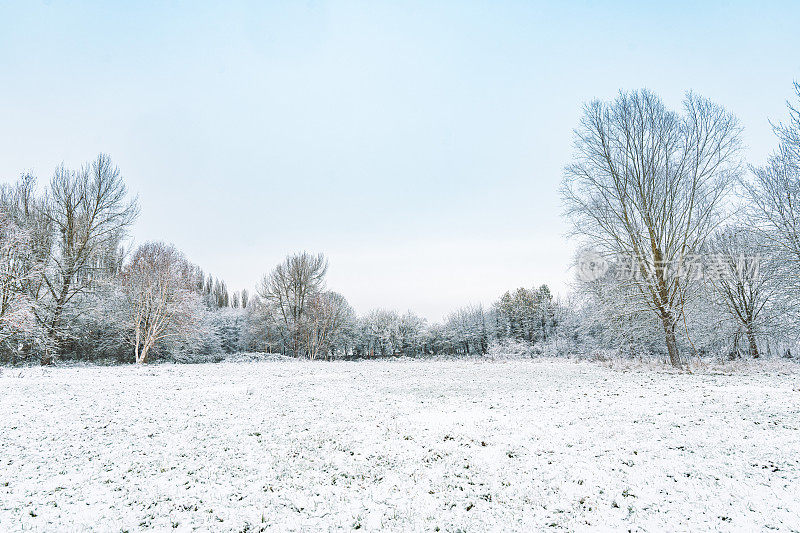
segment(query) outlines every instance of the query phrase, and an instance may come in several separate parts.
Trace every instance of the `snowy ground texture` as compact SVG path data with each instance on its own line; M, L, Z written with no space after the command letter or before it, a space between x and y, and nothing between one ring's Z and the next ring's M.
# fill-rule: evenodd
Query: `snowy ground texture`
M360 362L240 362L219 364L3 369L0 379L0 530L55 531L166 529L216 531L379 529L414 531L660 530L800 530L800 380L797 375L749 368L727 375L710 372L690 375L649 369L626 370L560 360L498 361L398 361Z

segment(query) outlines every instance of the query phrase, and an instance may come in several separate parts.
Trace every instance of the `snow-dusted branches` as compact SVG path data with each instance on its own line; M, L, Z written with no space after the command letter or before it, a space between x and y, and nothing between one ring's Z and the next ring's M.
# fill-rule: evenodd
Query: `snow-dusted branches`
M663 326L666 344L673 366L681 363L675 336L675 329L685 303L695 289L689 278L670 266L681 263L686 257L696 253L720 222L722 200L739 172L739 127L735 118L721 108L690 93L686 97L682 114L668 110L655 94L643 90L621 94L611 103L595 101L585 106L582 120L575 134L576 155L573 163L566 167L563 191L567 214L574 224L574 232L606 254L633 257L642 275L632 279L638 300L656 313Z
M13 352L17 350L20 343L43 342L43 331L39 328L35 315L37 302L31 297L31 285L35 283L39 275L39 266L34 258L30 235L17 225L0 206L0 353L5 349Z
M754 226L775 252L783 256L784 260L792 264L796 271L800 274L800 109L789 103L790 121L775 125L775 133L779 140L779 147L766 164L760 167L753 167L751 178L743 182L750 201L748 215ZM800 84L795 83L795 89L800 106ZM798 290L796 282L793 289Z
M268 274L264 276L259 286L258 295L276 309L284 325L285 342L294 355L299 355L304 352L303 340L308 338L306 330L310 303L318 297L324 286L324 279L329 264L322 254L314 255L303 252L295 255L288 256Z
M137 199L128 199L128 192L118 169L106 154L100 154L93 162L76 171L60 166L55 172L41 212L52 226L55 236L55 246L51 254L49 267L45 272L43 280L52 302L47 326L53 336L58 336L62 327L61 320L65 305L75 296L88 288L96 276L102 259L110 244L114 252L120 239L139 213Z
M706 248L708 255L713 258L716 267L713 274L705 277L714 302L726 318L734 324L734 346L738 348L740 337L747 345L746 351L751 357L758 358L760 353L759 348L760 340L767 335L767 328L775 325L773 312L776 308L775 296L780 289L780 266L774 259L764 256L765 248L759 240L758 235L743 227L732 226L722 230L710 239Z
M197 326L200 315L199 299L194 290L196 286L192 266L179 251L172 246L157 242L143 244L137 249L122 274L123 287L129 303L129 314L133 330L132 342L135 350L135 362L140 363L145 362L150 351L161 339L177 336L186 336Z
M343 330L355 321L355 313L347 301L341 294L334 292L318 292L309 299L304 329L304 343L307 354L310 359L316 359L330 352L337 344L341 344Z

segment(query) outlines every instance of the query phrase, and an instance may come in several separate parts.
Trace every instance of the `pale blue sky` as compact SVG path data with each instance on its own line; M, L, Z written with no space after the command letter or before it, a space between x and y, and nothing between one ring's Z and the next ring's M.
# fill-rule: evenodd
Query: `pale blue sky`
M22 170L34 170L44 182L60 162L76 166L102 151L112 154L131 189L140 195L142 212L133 233L137 242L158 239L173 242L205 270L226 279L232 288L250 287L287 253L304 249L328 253L331 263L328 286L343 293L361 313L378 306L416 310L434 321L461 304L490 302L506 289L548 283L563 292L570 278L567 268L572 246L564 240L558 186L582 103L594 97L611 98L619 89L650 88L676 106L688 88L728 106L742 121L750 160L760 162L774 145L767 118L782 118L793 79L800 79L800 2L480 2L60 2L0 2L0 181L13 181Z

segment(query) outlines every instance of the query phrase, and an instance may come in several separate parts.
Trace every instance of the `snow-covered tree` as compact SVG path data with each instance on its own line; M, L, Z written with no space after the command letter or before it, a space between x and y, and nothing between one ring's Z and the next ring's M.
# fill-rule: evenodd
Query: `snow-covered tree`
M234 308L228 307L216 309L207 310L204 319L206 323L205 329L209 332L209 336L215 336L218 349L221 353L230 354L239 352L247 349L246 342L246 328L247 318L244 311L240 308ZM212 347L210 346L202 346L201 351L206 352ZM214 338L210 340L214 343Z
M40 275L39 266L34 257L30 236L15 223L0 206L0 358L5 354L16 354L22 344L23 349L26 344L42 347L47 345L45 332L36 321L37 303L31 296L31 285L37 282Z
M131 340L133 344L136 363L146 363L149 352L160 341L170 338L188 336L197 326L202 313L199 298L194 289L196 284L192 266L180 252L173 246L158 242L142 244L134 253L122 273L122 284L129 303L129 311L133 332Z
M68 336L63 342L61 348L63 354L68 357L85 360L114 360L122 362L130 360L131 348L128 340L132 331L128 310L128 302L118 275L101 279L93 283L92 288L75 297L65 308L63 318Z
M448 342L444 350L453 353L466 355L475 354L485 354L488 350L490 338L490 332L487 317L481 305L460 308L449 315L444 325L445 337Z
M44 286L48 297L48 312L45 320L50 334L56 339L62 339L65 325L60 321L66 305L74 298L89 288L96 276L96 271L102 267L102 261L109 249L115 249L125 232L138 214L137 200L128 198L127 188L122 180L119 170L107 155L101 154L90 164L85 165L76 171L68 169L62 165L54 173L41 212L53 228L54 242L49 263L43 273Z
M609 349L628 356L658 353L659 338L663 337L663 331L655 315L649 312L649 307L641 302L637 288L611 272L606 276L596 279L576 281L576 289L582 300L576 303L576 312L581 313L580 325L575 333L579 336L577 344L583 344L592 350Z
M421 353L424 349L426 337L427 321L413 312L409 310L400 317L398 327L398 337L401 351L404 355L413 356Z
M637 300L631 304L645 309L661 322L664 340L672 366L682 365L676 332L686 302L697 294L698 286L682 267L688 257L699 253L706 239L719 224L722 202L739 172L740 129L735 118L717 105L690 93L685 97L683 114L670 111L657 96L645 90L620 94L613 102L595 101L585 106L582 119L575 133L576 154L573 163L566 167L563 190L567 214L574 224L574 233L593 245L604 255L631 261L637 273L631 280L633 291L625 291Z
M787 311L781 307L782 300L780 293L784 287L780 260L767 255L770 249L757 233L744 226L730 226L720 231L709 242L706 248L709 265L704 276L714 305L731 326L734 342L734 352L745 352L755 359L761 354L759 346L766 342L769 335L777 336L780 317ZM739 348L740 342L747 347L743 350Z
M341 294L330 291L324 291L313 295L309 301L305 329L304 344L306 353L311 360L324 357L333 351L344 342L344 335L349 324L354 321L355 313L347 301Z
M751 176L743 181L749 200L748 220L772 251L776 259L785 262L786 267L794 273L786 277L784 288L795 300L795 304L800 303L800 231L800 84L796 82L794 86L798 101L797 104L789 104L790 119L786 122L777 124L774 129L779 141L779 147L764 166L752 168Z
M359 328L359 342L357 348L357 354L368 357L395 355L399 349L399 317L396 311L381 309L375 309L361 317Z
M314 255L304 252L289 256L262 279L257 293L264 302L269 304L269 309L265 307L270 313L275 309L283 324L284 345L296 356L304 355L304 339L307 335L309 307L311 303L324 289L324 280L328 264L323 254Z
M500 340L511 339L518 341L524 341L531 344L541 341L545 341L552 332L554 327L553 297L546 284L536 289L529 290L524 288L520 288L513 292L506 292L493 306L493 312L495 333Z

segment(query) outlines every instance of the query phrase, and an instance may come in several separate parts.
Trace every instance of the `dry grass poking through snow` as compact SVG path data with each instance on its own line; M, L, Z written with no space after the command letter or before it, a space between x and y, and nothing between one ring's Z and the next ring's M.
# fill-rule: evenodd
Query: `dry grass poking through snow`
M338 362L276 362L7 370L0 378L0 530L66 531L93 529L107 531L158 529L227 531L350 529L457 531L568 529L682 530L774 528L800 530L800 381L797 376L745 371L731 375L620 371L592 364L561 361L412 361Z

